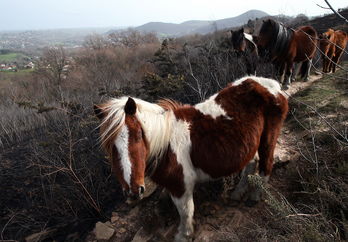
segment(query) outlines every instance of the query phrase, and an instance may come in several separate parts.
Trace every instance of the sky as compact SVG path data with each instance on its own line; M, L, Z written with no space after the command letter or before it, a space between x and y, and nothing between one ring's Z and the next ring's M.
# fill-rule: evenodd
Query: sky
M323 7L328 7L324 0L237 0L239 1L231 0L57 0L15 0L7 1L3 0L0 5L0 31L5 30L32 30L49 29L72 28L127 27L136 27L151 22L180 23L190 20L202 20L213 21L228 18L235 17L249 10L260 10L272 15L284 14L290 16L295 16L302 13L308 16L319 16L333 11L321 8L317 4ZM348 0L329 0L330 5L335 9L348 7Z

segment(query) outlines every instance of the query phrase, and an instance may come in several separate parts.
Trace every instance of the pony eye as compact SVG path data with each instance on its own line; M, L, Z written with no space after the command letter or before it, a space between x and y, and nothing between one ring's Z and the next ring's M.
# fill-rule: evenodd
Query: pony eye
M137 135L137 142L141 142L140 141L142 138L142 132L138 132Z

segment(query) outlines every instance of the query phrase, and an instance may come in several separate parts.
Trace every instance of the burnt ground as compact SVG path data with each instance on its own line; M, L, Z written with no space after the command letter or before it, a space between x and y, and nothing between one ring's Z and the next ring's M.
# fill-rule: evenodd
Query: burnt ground
M76 239L83 240L92 229L97 221L104 219L110 214L114 207L124 203L125 199L122 194L120 187L113 174L108 163L103 159L102 164L99 158L104 156L99 148L93 148L89 141L93 139L84 138L76 147L80 154L74 161L81 157L85 163L76 162L75 173L84 184L90 194L84 192L81 185L64 164L67 160L63 154L68 154L62 145L57 143L53 145L53 137L47 137L47 130L36 129L22 134L21 139L16 141L15 137L1 140L4 145L0 150L0 241L12 240L19 241L24 241L26 237L41 231L48 232L37 241L72 241ZM101 211L101 216L91 205L89 194L95 200ZM98 134L95 130L94 138L96 141ZM70 234L74 235L67 238Z

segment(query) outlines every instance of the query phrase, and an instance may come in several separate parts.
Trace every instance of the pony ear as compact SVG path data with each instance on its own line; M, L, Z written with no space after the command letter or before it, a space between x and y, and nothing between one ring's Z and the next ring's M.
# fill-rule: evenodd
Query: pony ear
M132 116L136 113L136 104L134 100L135 99L133 99L129 97L127 103L126 101L125 109L125 113Z
M106 115L105 110L104 110L100 107L95 104L94 103L93 109L95 116L100 120L98 121L102 121L103 119Z
M241 28L240 30L240 34L241 32L243 35L244 31L244 28Z
M231 30L231 34L233 35L233 30Z

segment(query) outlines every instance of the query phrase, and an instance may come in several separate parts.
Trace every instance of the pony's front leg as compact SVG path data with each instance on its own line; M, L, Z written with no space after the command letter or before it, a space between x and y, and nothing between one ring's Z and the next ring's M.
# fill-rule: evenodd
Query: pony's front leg
M193 224L194 205L193 198L193 189L189 191L187 190L181 198L177 198L172 196L172 199L179 213L180 217L180 224L178 228L178 233L175 237L175 242L186 242L191 241L191 237L192 238L194 233Z
M311 66L312 64L312 59L309 60L302 63L306 65L307 65L306 68L306 72L304 78L304 82L307 82L309 79Z
M292 72L292 62L291 65L287 64L287 66L286 70L283 84L283 88L284 90L288 90L290 86L290 79Z

